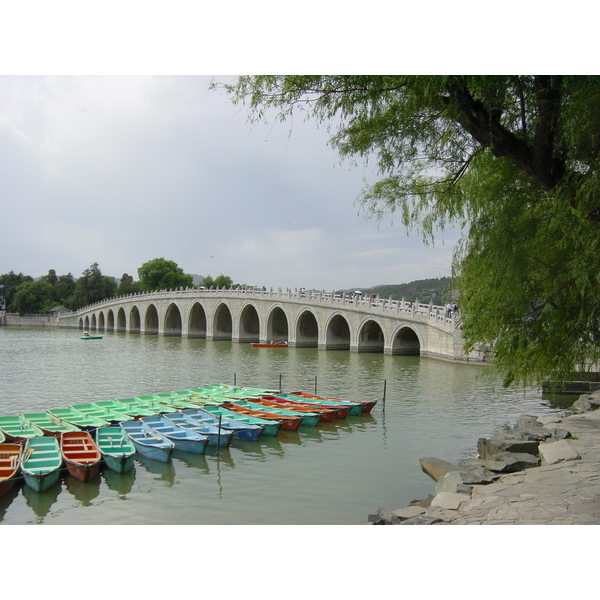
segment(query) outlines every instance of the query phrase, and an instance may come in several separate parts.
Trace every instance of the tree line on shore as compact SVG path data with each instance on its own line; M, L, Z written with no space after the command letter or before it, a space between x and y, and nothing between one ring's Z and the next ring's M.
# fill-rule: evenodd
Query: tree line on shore
M170 289L193 286L193 275L185 273L175 262L161 257L148 261L138 268L138 280L124 272L119 282L115 277L103 275L97 261L84 271L76 280L72 274L58 275L54 269L50 269L47 275L37 278L21 273L16 274L12 270L8 273L0 275L0 305L9 312L45 314L58 305L72 310L113 297L162 289ZM233 285L232 278L222 274L214 278L209 275L203 278L198 286L228 288Z

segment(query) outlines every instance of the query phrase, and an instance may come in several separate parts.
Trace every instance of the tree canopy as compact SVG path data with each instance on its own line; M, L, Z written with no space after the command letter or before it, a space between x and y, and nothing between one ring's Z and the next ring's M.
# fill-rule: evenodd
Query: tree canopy
M190 287L193 283L193 276L190 274L185 274L181 268L174 261L165 259L161 257L148 261L138 268L139 284L140 291L145 292L164 289L174 289L180 287Z
M426 242L431 242L435 230L450 226L462 228L463 236L454 253L454 272L467 349L480 342L494 345L494 365L508 383L514 380L528 385L549 378L569 378L600 360L600 164L600 78L595 76L456 76L243 76L227 88L234 102L248 105L250 120L288 119L300 112L329 128L331 145L344 157L376 162L379 179L365 188L357 200L367 214L379 218L388 213L398 213L405 227L420 229Z

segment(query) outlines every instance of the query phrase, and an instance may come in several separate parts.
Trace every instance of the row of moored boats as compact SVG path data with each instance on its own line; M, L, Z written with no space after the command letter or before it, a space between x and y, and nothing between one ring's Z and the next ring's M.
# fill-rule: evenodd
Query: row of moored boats
M0 416L0 496L4 495L21 479L38 493L48 489L59 480L64 469L81 481L88 481L97 475L102 464L119 473L124 473L133 468L134 455L138 453L158 461L169 462L175 450L194 453L204 453L207 446L226 449L234 439L256 441L262 436L276 436L280 430L297 431L301 426L313 427L318 424L370 412L378 400L357 401L320 396L299 392L286 394L276 390L211 384L202 387L169 393L74 405L11 416Z

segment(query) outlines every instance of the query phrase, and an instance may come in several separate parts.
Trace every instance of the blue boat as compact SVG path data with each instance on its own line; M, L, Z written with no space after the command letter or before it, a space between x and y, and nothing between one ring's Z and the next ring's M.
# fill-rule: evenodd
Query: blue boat
M220 416L236 423L240 422L245 424L256 425L263 427L262 435L269 436L277 436L278 433L281 427L281 423L275 420L267 420L252 416L242 414L229 410L222 406L214 404L204 404L202 410L218 418Z
M207 436L187 428L180 427L163 417L155 416L142 418L141 421L150 427L153 431L157 432L165 437L174 444L176 450L200 454L204 453L208 440Z
M170 413L164 417L175 425L201 434L207 436L208 440L208 445L212 447L226 448L230 446L233 436L233 432L225 429L216 427L209 424L202 423L196 420L187 414L188 410L196 410L194 409L187 409L178 413Z
M191 417L195 420L202 424L210 425L214 427L220 427L225 430L233 432L233 439L237 439L249 441L257 441L265 429L265 425L251 424L221 416L220 418L201 409L190 409L182 412L186 415Z
M133 420L120 423L120 427L125 431L133 443L138 453L152 459L162 462L170 462L174 448L174 444L166 438L157 432L153 431L147 424L143 423L139 420Z

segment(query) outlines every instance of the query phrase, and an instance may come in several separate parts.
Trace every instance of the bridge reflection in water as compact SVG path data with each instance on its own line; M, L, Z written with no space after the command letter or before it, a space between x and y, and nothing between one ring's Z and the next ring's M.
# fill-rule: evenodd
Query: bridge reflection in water
M466 356L458 316L447 317L445 307L422 303L359 297L337 293L247 289L208 289L188 288L123 296L90 305L73 312L63 313L59 316L59 326L95 331L136 333L144 335L175 336L213 340L228 340L241 343L268 343L274 340L286 340L289 347L315 347L326 350L342 350L428 356L453 361L485 362L490 350L477 346Z

